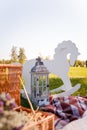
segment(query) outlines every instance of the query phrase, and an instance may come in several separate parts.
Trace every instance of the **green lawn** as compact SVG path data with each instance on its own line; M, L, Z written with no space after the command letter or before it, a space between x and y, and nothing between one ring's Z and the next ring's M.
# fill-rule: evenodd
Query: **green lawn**
M87 68L83 67L70 67L69 75L72 85L73 86L77 84L78 83L82 84L81 85L81 87L78 91L73 94L75 96L79 96L77 95L82 96L87 96ZM50 90L51 89L53 89L58 87L62 85L63 83L61 79L57 76L52 74L50 74L49 79ZM29 107L29 105L27 101L28 100L26 100L21 97L21 105L26 106L24 107Z
M83 67L70 67L69 74L69 75L72 85L73 86L79 83L81 84L81 88L76 92L72 95L74 95L87 96L87 68ZM61 79L59 79L61 78L55 75L51 74L50 74L49 78L50 77L49 81L50 87L51 90L55 88L60 87L63 83Z
M70 77L74 78L78 77L79 78L87 77L87 68L85 67L70 67L69 74Z

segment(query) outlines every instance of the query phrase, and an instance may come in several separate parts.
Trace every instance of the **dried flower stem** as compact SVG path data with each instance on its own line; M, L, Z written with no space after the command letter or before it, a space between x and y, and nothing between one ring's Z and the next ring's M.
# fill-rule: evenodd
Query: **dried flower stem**
M35 113L35 112L32 104L27 93L25 86L20 76L18 76L20 80L22 85L23 85L23 88L25 93L30 106L33 113L34 115Z

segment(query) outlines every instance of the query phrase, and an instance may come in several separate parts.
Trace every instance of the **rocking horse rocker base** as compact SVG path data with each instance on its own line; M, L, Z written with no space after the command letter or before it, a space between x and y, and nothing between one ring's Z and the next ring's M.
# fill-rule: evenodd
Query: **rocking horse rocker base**
M69 96L76 92L79 88L80 89L81 84L80 86L80 84L76 84L76 85L72 87L64 92L56 94L53 94L52 97L55 98L60 97ZM57 92L59 90L63 90L64 84L62 88L62 86L56 89L53 89L51 92L50 90L51 94L53 92Z

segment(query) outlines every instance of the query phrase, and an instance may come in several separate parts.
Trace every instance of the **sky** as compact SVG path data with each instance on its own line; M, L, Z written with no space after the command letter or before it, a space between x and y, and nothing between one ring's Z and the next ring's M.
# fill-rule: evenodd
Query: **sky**
M17 47L17 51L20 48L24 48L27 59L30 59L38 57L40 55L44 57L49 56L49 57L53 57L55 49L59 43L60 43L65 40L70 40L75 43L80 53L80 55L77 59L83 60L87 60L87 0L0 0L0 46L1 44L0 51L0 59L10 59L11 50L13 46Z

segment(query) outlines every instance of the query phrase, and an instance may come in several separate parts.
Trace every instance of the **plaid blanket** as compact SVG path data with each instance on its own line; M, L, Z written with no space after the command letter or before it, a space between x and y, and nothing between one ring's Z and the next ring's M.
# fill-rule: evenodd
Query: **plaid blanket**
M72 96L68 96L66 97L60 97L56 98L50 97L50 104L46 106L42 107L41 106L41 110L53 113L55 116L55 125L54 123L55 127L55 130L61 129L62 128L70 122L74 120L76 120L80 118L82 118L83 114L87 109L87 97L80 97Z

